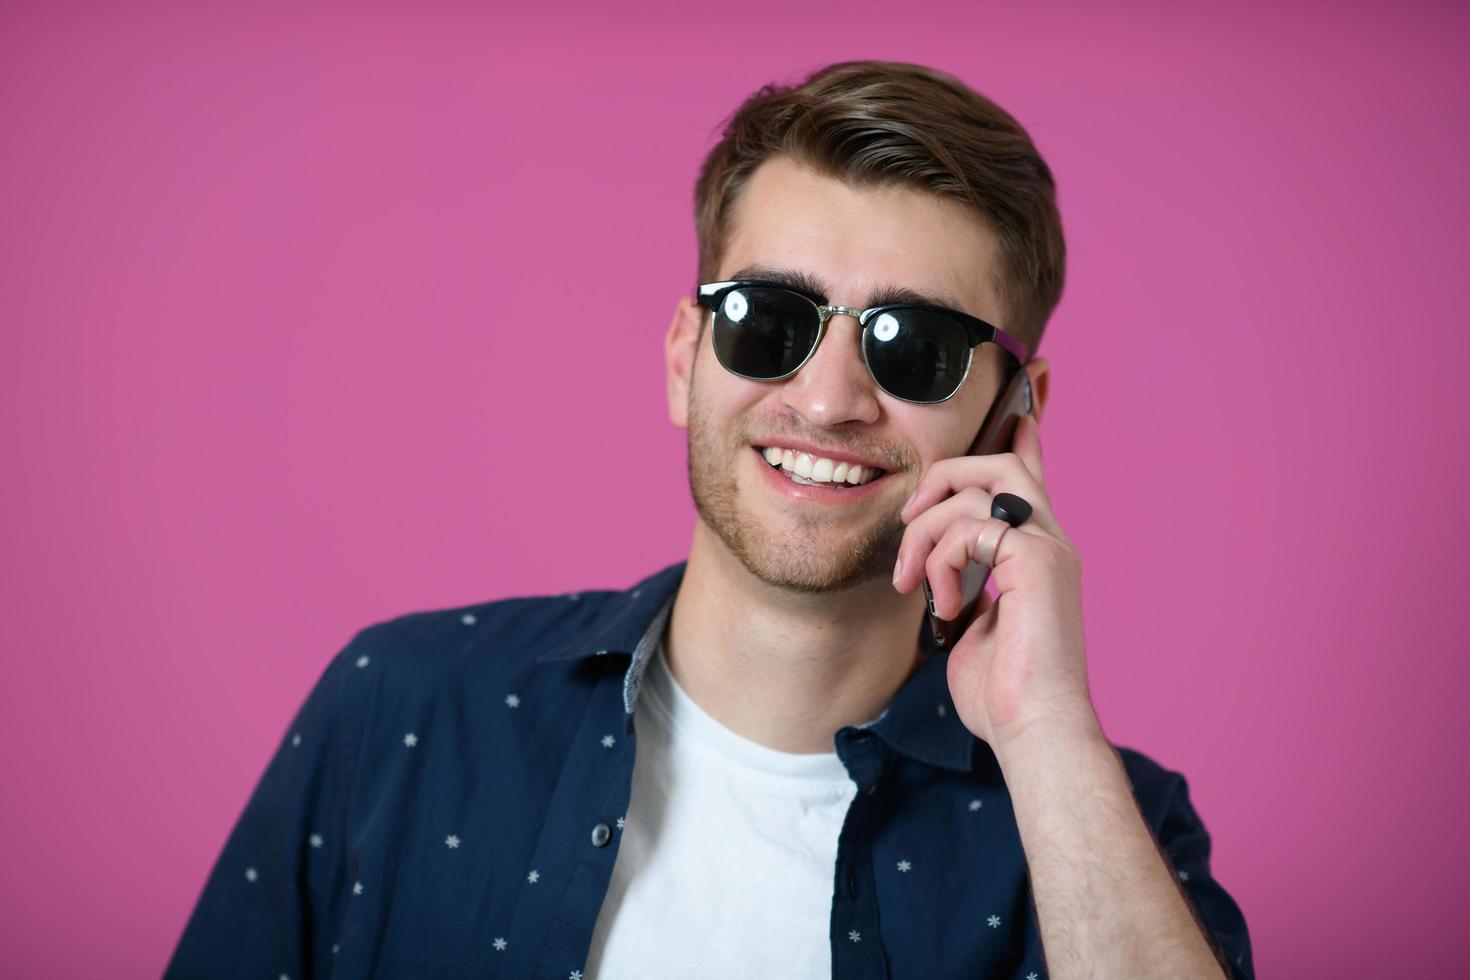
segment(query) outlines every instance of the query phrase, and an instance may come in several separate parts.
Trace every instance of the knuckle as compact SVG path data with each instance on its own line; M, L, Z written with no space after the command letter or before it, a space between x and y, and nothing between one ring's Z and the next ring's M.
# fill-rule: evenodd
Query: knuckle
M1080 557L1076 550L1070 543L1051 537L1045 537L1044 555L1050 564L1060 567L1078 567L1080 563Z
M1007 479L1027 488L1026 492L1035 493L1034 485L1036 482L1027 463L1014 450L1001 454L1001 464L1007 475Z
M948 460L937 460L929 463L920 473L919 486L924 486L942 479L947 470Z
M1029 542L1035 550L1035 554L1041 559L1053 563L1062 557L1057 540L1045 535L1029 535L1036 540Z
M956 496L962 497L967 501L978 505L987 503L990 495L981 488L974 486L970 486L961 490Z

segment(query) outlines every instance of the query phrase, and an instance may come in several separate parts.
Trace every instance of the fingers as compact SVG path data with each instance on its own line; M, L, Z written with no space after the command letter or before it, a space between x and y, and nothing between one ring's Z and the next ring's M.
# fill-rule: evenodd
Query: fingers
M1008 541L1019 531L1067 543L1067 537L1056 521L1043 481L1038 425L1029 414L1017 422L1012 452L944 459L931 465L898 515L908 526L902 538L893 582L897 592L906 593L917 587L921 579L928 577L938 616L952 619L963 603L960 573L975 558L979 532L990 513L995 493L1012 492L1032 505L1032 516L1019 528L1012 528L1003 539L995 560L998 566L1015 546Z
M924 576L923 569L952 525L974 523L977 537L979 532L978 525L989 517L992 495L977 487L968 487L918 515L908 526L900 543L899 564L902 574L893 581L895 586L901 594L918 585L918 579ZM930 575L930 584L938 604L940 584Z
M964 601L961 573L974 559L975 549L984 519L962 518L950 523L923 562L923 573L928 579L933 596L936 615L945 620L954 619L959 613Z
M943 619L953 619L957 617L965 601L962 574L969 565L979 561L978 548L980 536L990 518L980 519L966 517L951 522L919 567L921 576L928 579L934 600L935 614ZM996 584L998 594L1005 591L995 576L1005 574L1002 565L1029 550L1048 545L1045 536L1025 533L1016 528L1005 527L995 557L991 581ZM977 612L989 607L988 597L982 595Z
M957 496L966 489L978 489L986 494L983 511L978 514L981 518L989 517L990 499L995 493L1008 492L1022 497L1032 506L1033 514L1028 523L1059 534L1045 488L1033 475L1021 456L1014 452L988 455L956 457L939 461L931 465L920 481L913 494L899 512L900 519L911 525L953 495Z
M928 575L937 603L942 587L936 577L945 578L944 567L953 568L957 575L969 562L978 561L978 536L990 513L991 495L976 487L967 487L921 514L908 526L900 543L897 567L900 573L894 577L894 587L902 594L918 587L919 579ZM996 557L997 565L1006 551L1004 538ZM959 596L961 590L956 583L954 593ZM934 566L937 555L940 564ZM924 571L933 568L934 574ZM943 548L951 549L941 554Z

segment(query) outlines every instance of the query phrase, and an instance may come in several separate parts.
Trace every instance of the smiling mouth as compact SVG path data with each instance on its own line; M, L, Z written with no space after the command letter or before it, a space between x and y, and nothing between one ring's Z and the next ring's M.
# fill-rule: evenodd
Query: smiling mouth
M829 459L777 446L755 447L769 467L779 470L794 483L838 489L848 489L870 483L884 475L886 471L866 464L857 464Z

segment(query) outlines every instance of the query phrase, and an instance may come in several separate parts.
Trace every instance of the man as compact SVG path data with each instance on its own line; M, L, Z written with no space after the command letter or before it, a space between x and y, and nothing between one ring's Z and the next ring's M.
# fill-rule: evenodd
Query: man
M671 418L689 430L689 479L699 515L688 559L621 592L522 598L402 617L364 630L333 660L310 695L226 844L167 972L169 976L904 977L1254 976L1244 917L1209 872L1210 841L1178 774L1105 740L1086 690L1078 558L1046 496L1038 426L1050 386L1045 359L1031 356L1061 292L1064 249L1050 172L1014 118L949 76L914 65L862 62L830 66L794 89L762 88L735 113L696 184L701 286L679 302L665 343ZM920 581L929 579L938 618L959 618L963 568L989 566L994 592L957 643L935 639ZM1023 371L1034 407L1015 422L1013 452L968 455L992 407Z

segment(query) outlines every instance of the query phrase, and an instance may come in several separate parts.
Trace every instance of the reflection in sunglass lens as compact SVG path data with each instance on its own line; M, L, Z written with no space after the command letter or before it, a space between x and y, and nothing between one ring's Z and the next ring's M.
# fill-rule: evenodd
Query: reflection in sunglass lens
M939 401L952 396L966 376L971 354L967 332L962 324L950 317L928 310L903 309L886 311L875 316L864 335L865 351L871 371L879 385L898 397L919 402Z
M712 341L718 359L728 370L747 377L768 380L782 378L796 370L812 349L819 327L819 316L814 306L801 296L782 289L752 286L729 289L722 297L713 317Z

